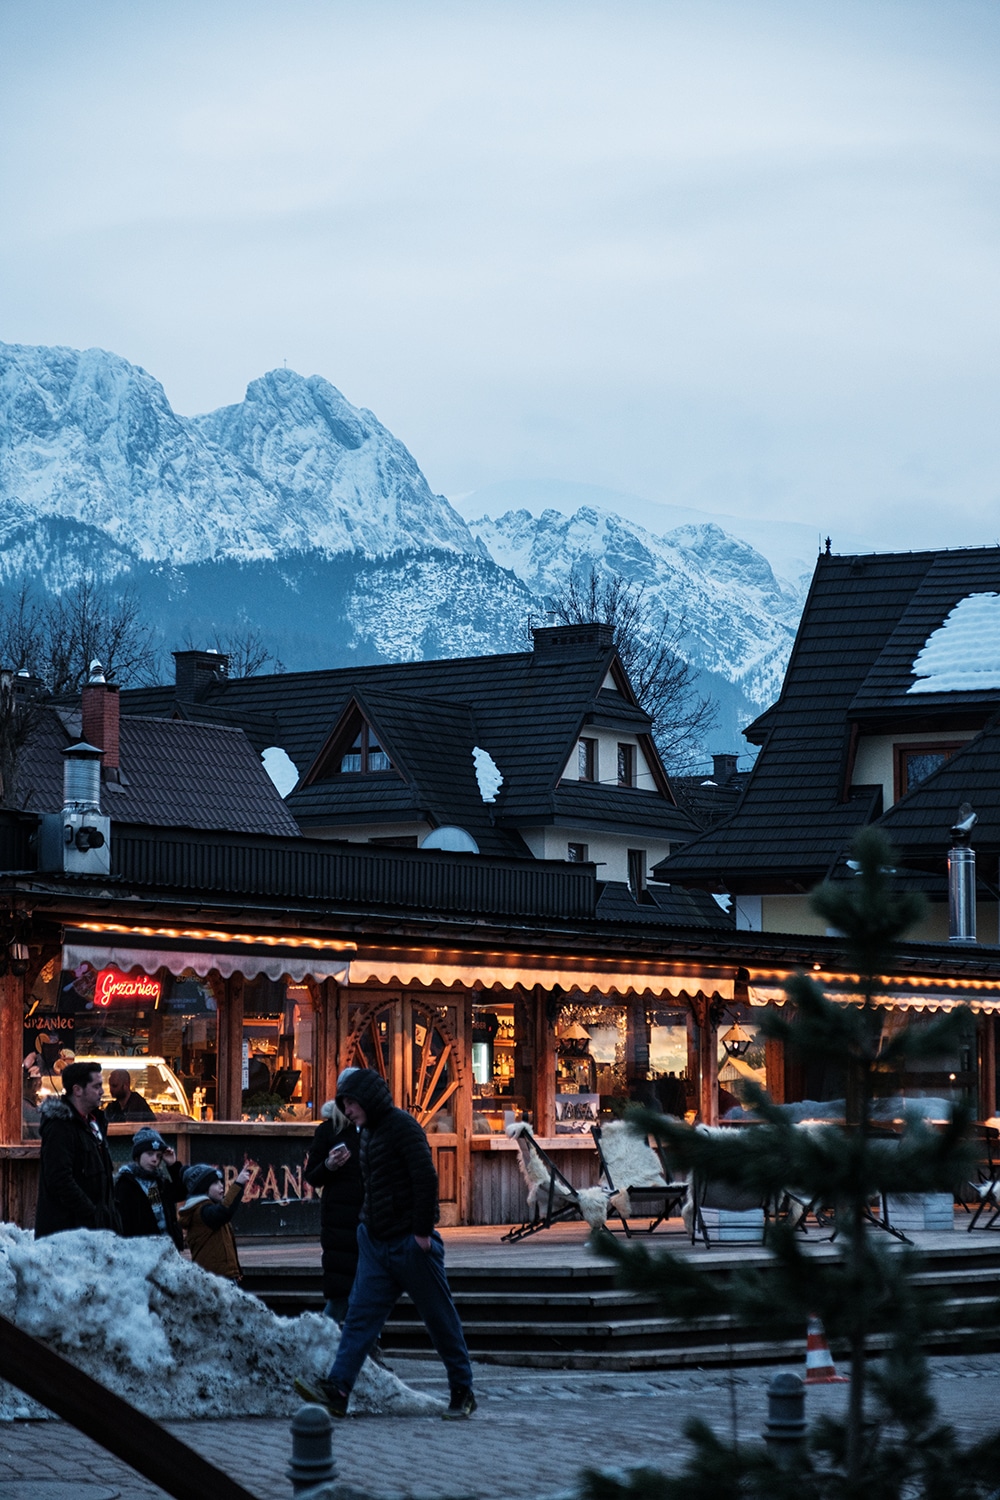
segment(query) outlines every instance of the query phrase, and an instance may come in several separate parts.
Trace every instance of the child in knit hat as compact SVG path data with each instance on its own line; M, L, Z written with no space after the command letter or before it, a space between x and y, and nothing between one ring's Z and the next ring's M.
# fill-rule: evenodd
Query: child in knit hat
M226 1192L224 1185L224 1174L219 1168L205 1164L194 1164L184 1169L183 1180L188 1196L179 1211L179 1221L185 1232L192 1260L204 1269L237 1282L243 1278L231 1223L251 1175L250 1167L244 1167Z
M123 1237L168 1236L180 1251L183 1247L183 1241L177 1219L176 1204L186 1196L181 1167L173 1150L154 1127L142 1127L132 1138L131 1160L120 1168L114 1184L114 1195L119 1208Z

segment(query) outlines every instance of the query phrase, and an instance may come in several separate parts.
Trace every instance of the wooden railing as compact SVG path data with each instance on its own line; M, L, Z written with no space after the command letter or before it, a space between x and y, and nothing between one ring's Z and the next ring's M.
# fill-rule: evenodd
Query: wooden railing
M0 1376L178 1500L258 1500L249 1491L132 1405L0 1315ZM71 1492L73 1481L66 1481Z

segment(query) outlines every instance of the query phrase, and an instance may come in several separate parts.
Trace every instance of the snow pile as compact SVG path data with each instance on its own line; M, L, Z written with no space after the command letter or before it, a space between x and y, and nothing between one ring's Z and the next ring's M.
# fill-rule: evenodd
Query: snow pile
M302 1403L292 1390L293 1377L325 1375L336 1349L340 1331L330 1319L312 1312L293 1319L276 1316L255 1297L188 1262L161 1238L123 1239L109 1232L71 1231L35 1241L32 1233L0 1223L0 1312L154 1419L292 1414ZM352 1394L353 1409L399 1415L437 1414L442 1408L440 1401L410 1389L389 1372L366 1362ZM15 1388L0 1381L0 1420L45 1416L45 1412Z
M476 745L472 752L479 791L483 802L489 803L494 801L504 781L504 777L489 752Z
M968 691L991 691L1000 688L1000 593L975 593L964 598L951 610L941 626L933 631L913 662L911 670L918 680L907 689L908 694Z

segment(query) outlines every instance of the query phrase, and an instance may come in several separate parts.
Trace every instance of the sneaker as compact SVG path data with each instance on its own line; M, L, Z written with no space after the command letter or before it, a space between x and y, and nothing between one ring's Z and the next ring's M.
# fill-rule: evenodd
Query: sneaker
M477 1403L471 1387L459 1387L451 1390L449 1406L442 1416L443 1420L461 1420L469 1418L477 1408Z
M333 1417L346 1418L350 1392L322 1377L310 1382L298 1377L294 1381L294 1388L297 1394L308 1402L324 1406Z

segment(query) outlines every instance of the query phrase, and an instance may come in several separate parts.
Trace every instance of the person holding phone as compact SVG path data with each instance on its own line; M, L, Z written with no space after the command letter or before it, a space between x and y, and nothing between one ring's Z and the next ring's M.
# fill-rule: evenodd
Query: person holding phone
M343 1322L358 1263L357 1227L364 1193L361 1174L357 1131L337 1106L336 1100L329 1100L321 1108L321 1119L309 1148L304 1174L307 1183L321 1191L320 1235L321 1239L323 1290L326 1301L324 1312L339 1324Z

